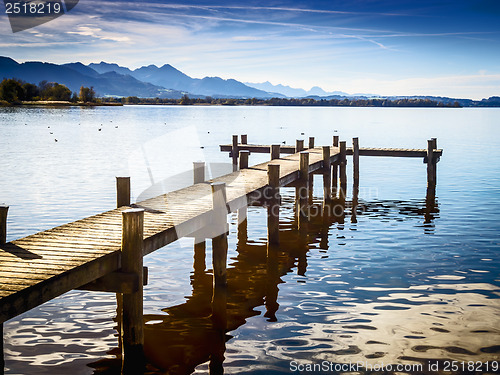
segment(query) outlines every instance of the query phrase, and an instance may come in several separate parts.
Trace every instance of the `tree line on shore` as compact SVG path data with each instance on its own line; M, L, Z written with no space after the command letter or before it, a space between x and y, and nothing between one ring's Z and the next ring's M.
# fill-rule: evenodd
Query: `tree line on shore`
M394 100L382 98L368 98L364 99L358 98L327 99L301 98L275 98L267 99L249 98L245 99L223 98L214 98L210 97L200 98L194 98L184 95L181 99L147 98L141 98L134 96L119 98L101 98L103 103L140 104L179 105L230 105L234 106L238 105L279 106L342 106L365 107L462 107L458 102L450 103L445 103L429 99L409 98L398 99Z
M73 92L65 85L53 82L42 81L37 85L16 79L4 79L0 84L0 101L6 102L10 104L20 104L26 101L65 101L75 103L81 102L86 103L91 103L97 100L93 87L87 87L81 86L79 93Z

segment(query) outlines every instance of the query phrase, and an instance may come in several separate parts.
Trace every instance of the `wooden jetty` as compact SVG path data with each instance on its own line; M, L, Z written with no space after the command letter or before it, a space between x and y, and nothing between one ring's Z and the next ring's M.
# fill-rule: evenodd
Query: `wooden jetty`
M429 140L427 149L410 150L402 149L359 148L358 138L353 139L353 147L349 148L335 135L331 146L314 147L314 138L309 138L309 147L305 150L303 141L298 140L295 146L271 145L248 145L246 136L233 136L233 144L220 146L222 151L228 151L233 161L233 173L207 181L204 175L205 167L203 163L194 163L194 185L134 204L130 203L130 178L117 177L117 208L106 212L6 243L8 206L0 206L0 321L3 335L3 322L73 289L115 292L123 307L122 323L123 361L123 373L140 374L144 361L143 285L147 283L147 273L142 264L144 256L182 237L194 237L198 244L203 244L206 238L212 238L214 288L225 288L227 281L227 213L238 211L244 221L246 207L253 204L266 205L268 210L268 246L279 244L279 226L280 186L295 186L297 190L297 202L299 226L308 220L306 209L310 193L312 175L320 173L324 176L324 201L335 199L345 200L347 185L346 167L348 154L353 156L353 193L357 194L359 179L359 156L422 157L427 164L428 196L434 196L436 180L436 165L442 153L437 147L436 139ZM253 153L270 153L270 161L249 167L249 155ZM4 367L2 354L0 366Z

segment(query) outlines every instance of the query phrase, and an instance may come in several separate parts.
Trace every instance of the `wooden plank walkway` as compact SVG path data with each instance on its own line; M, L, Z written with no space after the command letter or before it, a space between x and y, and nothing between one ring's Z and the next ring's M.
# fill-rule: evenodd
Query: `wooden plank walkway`
M122 211L130 207L122 207L70 223L14 241L0 246L0 323L12 318L66 292L80 287L121 268L121 255ZM144 219L144 256L180 238L200 230L210 223L213 211L211 187L209 183L200 183L195 185L141 202L134 206L145 208ZM246 206L252 193L265 187L268 183L267 164L280 164L279 186L284 186L299 179L299 153L261 164L211 180L210 182L225 182L227 187L227 202L231 212ZM323 167L322 147L309 149L309 172L313 173ZM331 163L339 162L339 147L330 147Z
M427 155L427 149L414 149L392 148L365 148L359 147L359 156L369 156L392 157L418 157L425 158ZM243 150L257 153L270 153L271 145L253 145L243 144L239 143L238 148L239 152ZM283 154L295 154L295 146L285 145L280 145L280 152ZM227 152L232 152L233 145L225 144L220 146L220 151ZM439 158L442 154L442 149L434 150L434 155ZM353 155L353 148L346 148L346 155Z

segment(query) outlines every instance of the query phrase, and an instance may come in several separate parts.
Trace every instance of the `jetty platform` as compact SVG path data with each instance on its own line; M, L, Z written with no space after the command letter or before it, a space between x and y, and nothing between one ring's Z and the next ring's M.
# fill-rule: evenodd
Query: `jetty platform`
M353 146L349 148L334 135L332 145L316 147L313 138L309 139L309 147L305 148L303 140L298 140L295 146L277 145L251 145L247 143L247 136L233 136L232 144L220 145L221 151L229 152L233 162L233 173L205 181L205 163L194 162L194 185L134 204L130 203L130 177L117 177L117 208L6 243L8 206L0 206L0 325L4 322L71 290L78 289L113 292L123 299L123 345L124 373L136 373L143 362L142 348L144 343L142 303L143 285L147 284L147 271L143 266L142 257L183 237L195 237L198 243L210 238L213 242L214 287L224 287L227 282L227 213L239 211L244 214L246 207L255 204L268 206L268 237L270 245L279 243L279 187L297 186L298 211L303 212L310 189L310 179L313 174L322 174L324 178L324 200L345 199L347 187L346 164L348 155L353 155L354 189L359 182L359 156L422 157L427 165L428 191L433 192L436 182L436 165L443 151L437 148L437 139L430 139L426 149L359 148L358 138L353 138ZM270 160L250 167L248 163L250 153L270 153ZM306 214L300 216L302 220L308 220ZM4 366L2 353L0 367Z

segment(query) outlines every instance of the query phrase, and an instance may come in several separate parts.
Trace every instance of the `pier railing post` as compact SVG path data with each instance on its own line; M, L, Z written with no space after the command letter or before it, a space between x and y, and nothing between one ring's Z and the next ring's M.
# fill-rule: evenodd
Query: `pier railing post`
M213 224L212 253L214 284L216 286L225 286L227 283L227 252L228 248L227 237L227 209L226 184L222 182L211 184L213 205Z
M352 196L351 219L351 223L357 223L357 210L359 190L359 140L357 137L353 139L353 189Z
M4 244L6 243L7 233L7 219L9 206L4 205L0 205L0 245Z
M296 153L300 152L304 150L304 140L299 140L298 138L296 141L295 153Z
M278 144L274 144L272 145L271 146L271 160L279 159L280 157L280 145Z
M434 184L437 184L437 160L434 160L433 158L433 162L434 180ZM431 140L433 143L433 149L436 150L437 150L437 138L431 138Z
M9 206L4 205L0 205L0 245L6 244L7 232L7 218ZM4 373L5 364L4 353L4 344L3 323L0 323L0 374Z
M332 166L332 196L336 198L337 193L338 181L338 163L333 163ZM338 147L339 145L339 136L335 135L334 137L333 135L333 147Z
M341 140L340 145L340 161L339 165L340 183L340 187L339 198L343 200L345 200L347 191L347 178L346 167L347 163L346 154L346 142Z
M330 146L323 146L322 151L323 149L323 185L324 201L328 203L331 199L331 188L332 184L331 177L331 171L330 150Z
M335 147L339 147L339 137L338 135L334 135L333 138L333 146Z
M247 150L241 150L240 153L239 169L241 170L243 169L247 169L249 164L249 156L250 152Z
M268 184L267 191L268 205L267 209L268 229L268 242L271 244L279 244L279 213L280 205L279 188L280 168L280 164L268 164Z
M194 261L193 265L194 269L194 272L198 274L203 272L205 270L206 242L204 237L194 236ZM205 170L205 162L201 161L196 161L198 162L193 162L193 180L194 184L202 183L206 181Z
M130 177L116 177L117 200L117 207L128 206L130 205L131 188L130 187Z
M315 137L309 137L309 139L308 148L311 149L315 147Z
M232 149L231 154L232 152L232 157L233 171L235 171L237 170L238 162L239 151L238 142L238 135L233 135L232 138Z
M203 183L205 180L205 162L201 161L195 161L197 162L193 162L193 180L194 184Z
M143 309L143 241L144 209L128 209L122 212L123 225L122 228L122 261L121 259L122 272L135 274L138 279L138 291L131 293L123 294L123 365L122 370L123 374L142 374L145 365L144 352L144 332Z
M434 169L435 165L434 160L434 141L432 140L428 140L427 157L427 183L428 187L432 187L432 189L435 185L435 173Z
M241 144L246 144L244 145L248 144L248 138L246 134L242 134L241 137Z
M353 182L354 186L359 186L359 139L356 137L352 139L353 145Z
M299 183L297 187L298 191L297 197L298 197L297 207L298 215L298 222L299 230L303 229L308 221L309 217L308 202L310 185L309 187L309 152L300 152L300 163L299 167L300 179Z

